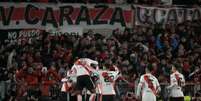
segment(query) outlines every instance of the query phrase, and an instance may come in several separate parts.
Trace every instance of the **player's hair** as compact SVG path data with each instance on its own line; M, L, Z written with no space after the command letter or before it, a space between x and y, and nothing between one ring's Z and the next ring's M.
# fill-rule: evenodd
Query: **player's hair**
M171 66L174 66L176 70L179 70L180 66L178 63L176 63Z
M152 71L153 69L153 68L152 64L148 64L146 67L148 71Z
M94 68L95 69L96 69L97 65L98 64L91 63L90 66Z

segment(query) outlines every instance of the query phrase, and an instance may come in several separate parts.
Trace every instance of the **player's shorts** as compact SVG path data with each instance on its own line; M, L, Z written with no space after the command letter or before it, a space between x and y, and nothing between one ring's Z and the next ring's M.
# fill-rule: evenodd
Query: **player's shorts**
M80 91L84 90L83 89L83 88L87 88L89 90L95 89L95 86L90 76L88 75L81 75L83 76L78 76L77 79L76 89Z
M102 95L102 101L114 101L114 95Z
M170 97L170 101L184 101L184 97Z
M61 94L60 101L77 101L77 96L75 95L73 96L69 93L62 92Z
M28 89L27 92L27 96L30 97L31 97L31 96L36 98L40 96L41 94L40 90L38 89Z

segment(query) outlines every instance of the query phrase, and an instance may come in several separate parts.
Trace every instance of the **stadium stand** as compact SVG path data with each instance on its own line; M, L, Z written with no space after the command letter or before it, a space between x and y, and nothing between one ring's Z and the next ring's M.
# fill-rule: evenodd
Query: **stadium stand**
M188 21L175 25L167 24L164 28L160 25L146 26L134 26L134 28L125 28L124 30L116 29L110 33L104 32L110 36L105 36L99 30L99 33L95 33L91 30L85 33L81 36L77 35L63 35L52 37L50 32L42 31L42 35L30 42L22 40L19 42L14 43L6 42L3 40L0 41L0 86L1 96L0 101L23 101L26 99L36 101L38 97L42 101L52 101L59 100L61 96L60 88L61 84L60 80L72 66L75 60L80 57L86 57L97 60L100 64L100 68L103 68L114 63L120 70L122 74L128 81L132 82L136 85L141 74L144 74L146 66L150 64L152 65L154 69L153 74L158 78L161 85L162 91L161 95L159 99L163 101L167 98L167 94L168 90L165 89L169 82L169 77L171 73L171 65L176 64L184 75L187 83L184 89L186 97L185 96L186 101L200 101L201 91L201 46L201 23L200 19L195 21ZM126 4L126 3L155 5L165 3L158 0L78 0L4 0L4 2L34 2L77 3L107 3ZM130 87L121 81L118 81L117 88L117 98L121 101L135 101L135 87ZM182 0L173 0L173 4L182 5L187 4L192 5L201 3L201 0L185 0L186 2ZM134 95L129 96L130 91Z

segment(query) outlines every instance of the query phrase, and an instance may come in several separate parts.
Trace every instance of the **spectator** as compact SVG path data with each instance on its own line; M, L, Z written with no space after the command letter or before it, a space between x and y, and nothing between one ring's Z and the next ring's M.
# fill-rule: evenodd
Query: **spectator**
M6 90L7 88L6 99L8 101L14 101L16 99L16 95L17 91L16 93L17 88L16 83L16 79L14 75L14 70L10 70L8 74L8 80L6 82L7 85Z
M43 100L46 99L48 99L48 96L50 96L51 92L50 93L50 88L54 86L56 83L57 81L58 83L59 78L57 77L59 77L57 73L55 71L53 67L51 67L48 71L47 67L43 67L41 71L42 72L41 83L42 81L41 90L43 98Z
M162 50L163 48L161 37L161 34L159 34L156 39L156 47L160 53L161 52L164 50Z
M18 93L17 97L24 96L25 93L27 93L27 100L36 99L37 99L39 95L39 91L38 86L39 84L38 73L36 73L34 69L31 67L27 67L25 63L24 61L23 66L24 64L23 69L22 67L19 71L18 70L16 75L17 83L21 85L18 86Z
M0 81L0 99L1 101L5 100L6 92L6 82L8 78L8 73L7 68L3 67L0 67L0 78L1 76Z

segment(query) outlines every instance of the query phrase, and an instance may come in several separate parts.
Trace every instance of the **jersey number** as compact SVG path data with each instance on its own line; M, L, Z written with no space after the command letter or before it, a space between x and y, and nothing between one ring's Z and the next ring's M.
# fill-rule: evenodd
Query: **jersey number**
M108 73L108 77L104 78L105 83L106 82L111 82L109 81L114 80L114 75L113 77L112 73Z

